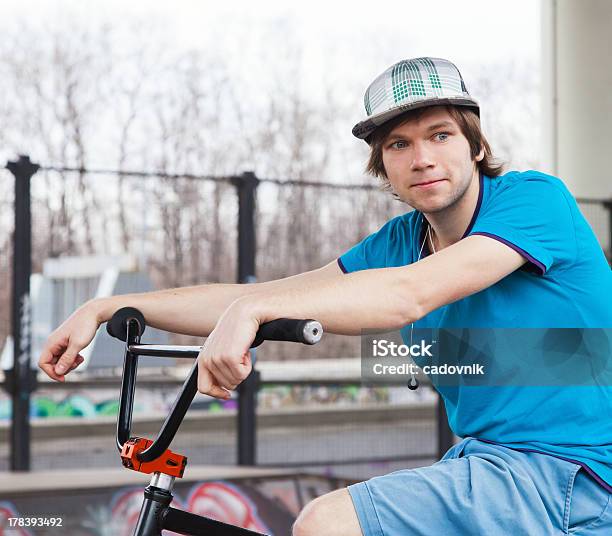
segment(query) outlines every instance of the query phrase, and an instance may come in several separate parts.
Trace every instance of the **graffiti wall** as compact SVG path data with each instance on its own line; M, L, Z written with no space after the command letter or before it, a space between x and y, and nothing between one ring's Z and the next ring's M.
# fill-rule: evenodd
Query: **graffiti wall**
M308 405L348 405L386 403L393 403L396 389L387 387L333 386L280 386L261 387L258 396L258 405L259 409L301 407ZM49 391L40 390L33 393L31 400L31 418L75 417L101 417L116 416L118 409L119 390L102 389L76 390L68 388ZM156 412L169 412L178 390L178 385L173 388L138 389L134 410L135 415ZM231 409L236 409L237 403L235 399L224 401L198 396L190 407L214 412L220 412ZM0 421L10 419L11 401L7 396L0 394ZM409 392L410 397L418 396ZM408 392L405 388L400 392Z
M291 535L291 526L304 504L315 497L335 489L339 485L336 481L317 476L299 476L244 481L223 481L188 483L179 481L174 489L172 507L177 508L266 534L277 536ZM77 491L56 491L35 496L0 497L0 536L68 535L73 536L131 536L136 525L143 497L143 488L131 487L127 488ZM61 520L61 526L28 528L9 527L9 518L26 519L30 518L43 519L52 518ZM163 534L175 534L166 530Z

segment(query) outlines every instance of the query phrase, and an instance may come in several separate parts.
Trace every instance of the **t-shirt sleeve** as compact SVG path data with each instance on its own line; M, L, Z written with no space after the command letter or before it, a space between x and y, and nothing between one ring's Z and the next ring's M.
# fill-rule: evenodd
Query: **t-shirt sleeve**
M344 273L349 273L362 270L380 268L384 268L393 265L397 265L397 261L399 252L398 249L401 243L406 243L405 236L401 228L401 222L399 218L394 218L385 224L381 229L362 240L338 258L338 265Z
M560 267L575 260L577 253L576 235L571 207L571 196L560 181L551 177L535 175L519 180L515 180L505 186L500 184L500 189L489 201L487 206L478 217L468 235L484 235L495 239L507 245L522 255L528 262L523 266L524 270L543 275L553 267Z

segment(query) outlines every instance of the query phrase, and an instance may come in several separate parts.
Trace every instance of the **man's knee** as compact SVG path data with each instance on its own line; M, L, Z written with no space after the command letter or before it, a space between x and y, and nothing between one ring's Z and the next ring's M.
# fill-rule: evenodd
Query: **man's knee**
M345 487L321 496L308 503L300 513L293 526L293 536L362 536L358 518L348 491Z

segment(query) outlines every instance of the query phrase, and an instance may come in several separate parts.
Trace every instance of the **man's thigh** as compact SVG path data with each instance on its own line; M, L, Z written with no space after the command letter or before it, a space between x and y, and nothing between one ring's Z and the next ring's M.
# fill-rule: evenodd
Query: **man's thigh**
M306 505L298 517L293 528L293 536L363 536L352 500L346 488L342 488L318 497Z
M462 535L509 534L516 536L560 534L562 530L567 486L576 473L576 466L572 464L559 465L556 460L546 456L537 467L527 466L518 459L522 455L506 449L497 449L485 445L466 457L445 459L428 467L398 471L347 487L353 500L364 536L430 536L434 534Z
M296 521L294 536L430 536L434 534L462 535L505 534L524 536L570 533L581 534L608 534L612 521L612 508L609 495L591 479L582 474L578 465L543 454L516 451L506 448L470 439L463 442L460 449L452 449L443 460L428 467L398 471L338 490L314 500L306 506Z

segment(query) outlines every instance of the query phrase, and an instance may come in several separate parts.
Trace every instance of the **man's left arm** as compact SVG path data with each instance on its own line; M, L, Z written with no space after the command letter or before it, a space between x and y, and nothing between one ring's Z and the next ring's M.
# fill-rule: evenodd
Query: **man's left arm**
M523 265L526 259L508 246L490 237L475 235L466 238L416 263L400 267L365 270L340 275L311 286L302 286L284 290L252 294L236 300L224 313L206 342L199 357L198 390L208 394L214 384L232 390L246 378L251 369L248 350L260 324L279 318L312 318L321 322L325 331L338 334L357 335L366 329L392 330L400 328L415 321L441 306L451 303L491 286Z
M293 318L312 318L321 322L325 331L341 334L356 335L365 329L398 329L419 319L437 308L456 301L489 287L516 270L526 262L520 254L496 240L480 235L468 237L415 263L400 267L357 271L329 280L322 286L296 289L287 292L247 297L243 303L261 323L282 317Z

